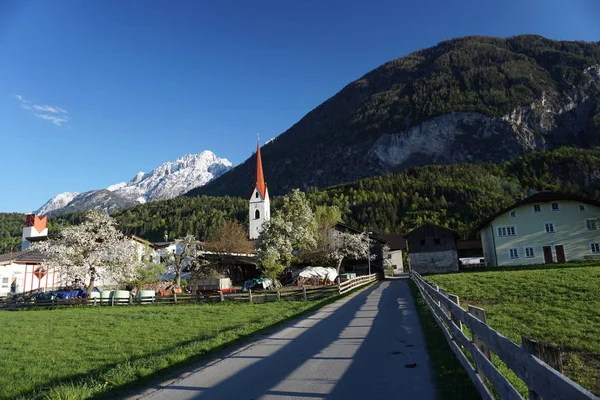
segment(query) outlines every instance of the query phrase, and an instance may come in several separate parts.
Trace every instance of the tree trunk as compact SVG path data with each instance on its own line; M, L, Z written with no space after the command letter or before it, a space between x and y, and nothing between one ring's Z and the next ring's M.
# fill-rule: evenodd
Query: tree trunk
M86 290L85 298L90 298L92 290L93 290L95 282L95 278L94 274L92 274L89 284L87 285Z
M338 277L337 275L338 284L341 281L340 276L340 270L343 260L343 258L340 258L337 263L336 269Z
M179 269L176 269L176 281L175 286L178 290L181 286L181 269L177 268Z

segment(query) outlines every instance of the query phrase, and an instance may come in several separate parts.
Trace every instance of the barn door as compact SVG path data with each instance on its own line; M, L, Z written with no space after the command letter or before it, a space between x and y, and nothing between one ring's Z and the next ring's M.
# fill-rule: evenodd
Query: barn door
M565 254L563 245L556 245L555 248L557 261L558 263L562 263L566 262Z
M543 246L544 260L545 263L553 263L552 248L551 246Z

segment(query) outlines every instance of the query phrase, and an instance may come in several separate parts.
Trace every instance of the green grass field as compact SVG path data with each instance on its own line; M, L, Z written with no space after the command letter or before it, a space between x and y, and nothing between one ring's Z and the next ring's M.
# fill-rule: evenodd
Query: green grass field
M469 304L485 308L489 325L515 342L521 345L521 334L541 341L559 346L563 352L565 374L597 395L600 395L600 263L584 263L549 266L534 266L448 274L425 276L428 281L459 296L463 309ZM525 385L519 381L514 383L518 389L523 390Z
M0 399L53 399L116 398L120 391L161 376L169 370L198 360L210 353L315 307L319 307L332 299L318 301L286 301L261 304L235 303L188 305L156 305L125 307L74 307L51 310L0 312Z

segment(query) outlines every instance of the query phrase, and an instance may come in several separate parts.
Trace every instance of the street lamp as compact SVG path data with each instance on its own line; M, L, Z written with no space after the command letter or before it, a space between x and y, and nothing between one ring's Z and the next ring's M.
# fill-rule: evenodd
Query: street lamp
M370 255L371 257L370 248L370 236L372 233L370 230L368 233L367 231L367 235L368 249L368 258L367 256L368 262L368 274L371 275L371 270Z

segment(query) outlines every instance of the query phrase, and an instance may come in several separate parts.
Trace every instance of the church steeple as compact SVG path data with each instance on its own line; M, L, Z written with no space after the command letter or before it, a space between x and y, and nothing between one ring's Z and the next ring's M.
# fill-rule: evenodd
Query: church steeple
M260 148L260 145L258 141L257 143L257 150L256 154L257 154L256 177L256 187L263 198L265 198L266 188L266 186L264 178Z
M263 223L270 219L270 201L267 186L264 178L260 148L260 143L257 141L257 149L256 156L257 160L256 169L256 183L249 202L249 238L252 240L257 239L261 231Z

